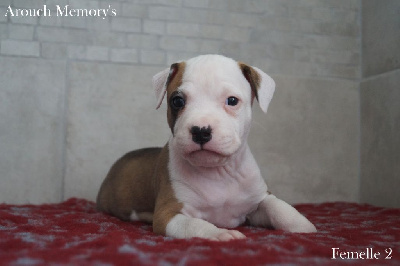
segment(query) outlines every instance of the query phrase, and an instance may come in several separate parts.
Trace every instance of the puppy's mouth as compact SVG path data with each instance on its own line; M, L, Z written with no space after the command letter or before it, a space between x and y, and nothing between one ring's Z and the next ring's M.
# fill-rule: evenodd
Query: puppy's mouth
M203 147L199 147L199 149L190 152L186 154L185 158L193 165L195 166L208 167L214 167L221 166L225 165L228 160L230 156L230 154L226 154L208 149Z
M228 155L218 152L202 148L197 150L196 150L189 153L189 156L208 156L206 155L213 156L219 156L224 157L228 156Z

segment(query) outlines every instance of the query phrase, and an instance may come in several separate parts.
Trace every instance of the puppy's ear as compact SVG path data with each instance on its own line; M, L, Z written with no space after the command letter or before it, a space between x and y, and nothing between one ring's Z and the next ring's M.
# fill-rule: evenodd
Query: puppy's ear
M153 75L152 81L153 87L155 91L155 95L157 100L157 104L156 109L157 109L161 106L163 99L165 96L167 89L169 85L174 79L181 67L179 66L184 66L184 63L180 62L182 63L176 63L172 64L170 68L168 68L158 73L154 76Z
M168 78L170 70L170 68L168 68L160 72L153 76L152 80L152 84L154 89L157 102L156 109L158 109L161 105L166 92L166 82Z
M239 66L241 69L243 74L246 79L250 84L253 94L257 99L262 110L266 113L270 102L273 96L275 89L275 83L273 79L268 75L261 70L255 67L249 66L243 63L239 62Z

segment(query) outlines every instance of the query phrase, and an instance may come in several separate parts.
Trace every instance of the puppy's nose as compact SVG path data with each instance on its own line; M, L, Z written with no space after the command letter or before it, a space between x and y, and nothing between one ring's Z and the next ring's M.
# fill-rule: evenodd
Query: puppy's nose
M210 126L201 128L197 126L193 126L190 130L190 131L192 135L192 140L196 143L202 145L206 143L212 139L212 130Z

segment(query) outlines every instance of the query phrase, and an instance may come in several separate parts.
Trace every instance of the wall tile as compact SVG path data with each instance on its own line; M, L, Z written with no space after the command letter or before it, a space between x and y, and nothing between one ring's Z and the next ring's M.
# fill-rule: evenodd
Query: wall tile
M43 58L54 59L63 59L67 58L68 54L68 48L66 44L61 44L47 43L45 42L41 44L41 55Z
M5 41L1 41L1 54L8 55L28 56L39 57L40 55L40 46L39 42L25 41L7 40L3 40Z
M397 190L400 186L400 139L399 135L400 129L400 92L399 88L400 78L400 69L392 72L365 80L361 84L361 173L361 201L364 202L389 207L400 207L400 194Z
M90 60L94 60L107 61L108 59L109 51L108 47L93 46L89 46L86 50L86 59Z
M0 202L17 203L32 203L55 202L62 200L63 192L62 180L63 170L64 118L65 63L48 60L21 58L0 58L0 82L1 86L0 95L0 127L1 131L0 138L0 174L1 178L0 193Z
M166 54L163 52L156 50L142 50L141 52L140 59L141 63L149 65L165 65L166 63Z
M148 6L144 5L135 4L127 3L122 3L122 7L120 8L116 8L118 13L118 11L120 11L122 16L131 17L145 18L147 16L148 12ZM113 6L115 5L114 3Z
M149 18L152 19L165 20L169 20L178 21L181 16L181 10L178 8L174 7L150 6L149 9Z
M113 17L112 19L111 26L112 30L126 32L141 32L141 20L136 18L127 18L117 17Z
M137 50L135 49L127 49L123 48L119 49L114 48L116 49L111 49L111 53L110 57L112 62L120 62L131 63L135 63L139 61L138 56Z
M34 26L28 25L11 24L9 28L9 37L10 39L19 40L33 40L34 30Z
M151 76L164 69L159 67L150 67L106 64L72 63L69 70L70 76L70 86L68 98L69 105L68 114L68 125L65 188L65 197L81 197L94 200L101 184L111 166L117 159L130 150L151 146L163 146L168 140L170 133L166 120L165 109L155 110L156 102L151 84Z
M144 49L157 49L159 40L158 36L154 35L140 34L128 34L126 37L126 42L128 47Z
M271 191L281 198L291 202L358 201L358 146L359 128L358 107L359 99L357 82L336 80L325 80L279 76L274 76L277 85L276 90L267 114L263 113L255 103L253 107L253 122L249 142L250 146Z
M199 32L199 28L200 28L198 24L182 23L181 23L172 22L167 24L167 33L170 35L185 36L194 37L198 36Z
M148 20L144 20L143 23L143 32L147 33L158 34L165 34L166 30L165 31L166 25L166 23L162 21Z
M400 47L400 1L392 0L388 0L383 2L378 0L362 0L362 32L363 40L362 44L363 56L363 77L368 77L396 69L400 68L400 55L399 51Z
M69 43L83 44L88 43L89 37L86 31L82 29L63 28L49 27L39 27L36 32L38 41L58 42Z

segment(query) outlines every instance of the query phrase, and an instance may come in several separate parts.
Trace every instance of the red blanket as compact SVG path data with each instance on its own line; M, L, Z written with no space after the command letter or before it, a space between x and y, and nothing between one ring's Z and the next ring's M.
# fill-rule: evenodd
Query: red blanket
M389 209L350 203L303 204L295 207L316 225L319 233L305 234L298 234L252 227L240 227L239 230L246 235L247 239L228 242L215 242L199 239L183 240L160 236L153 233L151 225L139 222L123 222L113 217L97 212L94 203L80 199L71 199L60 204L40 205L0 205L0 265L39 265L48 264L81 265L107 264L122 265L153 265L157 264L204 265L254 265L270 263L299 264L337 264L341 262L351 262L361 264L385 264L400 265L400 209Z

